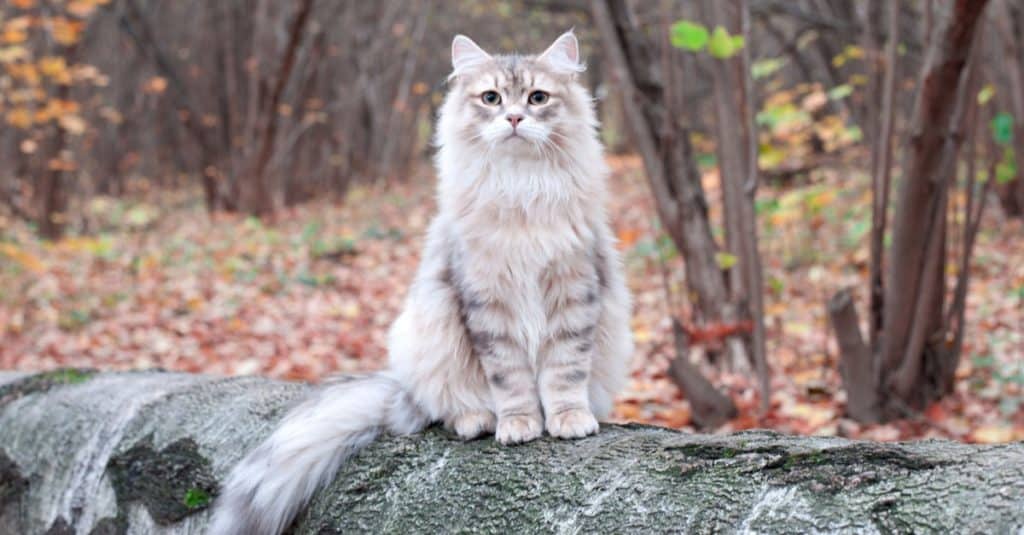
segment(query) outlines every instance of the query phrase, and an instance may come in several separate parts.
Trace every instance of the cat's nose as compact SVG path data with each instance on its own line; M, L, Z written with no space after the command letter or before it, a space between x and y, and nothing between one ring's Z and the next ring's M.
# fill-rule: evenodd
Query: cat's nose
M509 121L513 128L516 128L519 123L523 120L524 116L521 114L507 114L505 118Z

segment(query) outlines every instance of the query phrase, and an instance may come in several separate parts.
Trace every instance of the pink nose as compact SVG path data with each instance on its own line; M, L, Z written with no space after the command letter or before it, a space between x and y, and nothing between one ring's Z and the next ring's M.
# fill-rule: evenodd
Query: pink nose
M506 118L515 129L519 123L524 119L523 115L519 114L507 114Z

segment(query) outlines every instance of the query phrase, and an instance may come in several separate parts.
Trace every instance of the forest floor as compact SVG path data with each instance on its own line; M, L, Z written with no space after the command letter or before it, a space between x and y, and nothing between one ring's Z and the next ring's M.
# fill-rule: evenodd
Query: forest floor
M207 215L196 195L164 192L138 195L134 201L98 197L82 207L90 232L55 243L40 242L26 225L0 215L0 369L43 370L69 366L108 369L153 368L219 374L260 374L289 379L314 380L330 374L378 369L384 365L386 330L397 314L418 261L423 233L435 208L431 178L424 174L406 184L354 188L342 204L314 203L287 210L271 226L243 216ZM912 420L865 427L843 417L844 396L836 366L837 351L826 321L825 302L839 288L852 287L861 311L865 310L870 208L866 176L842 169L823 169L801 178L796 185L763 187L758 205L765 272L769 362L772 372L771 411L759 417L756 384L747 374L715 370L694 353L715 384L731 393L741 413L719 431L766 427L785 432L889 440L938 437L974 442L1024 441L1024 224L1004 219L994 203L989 207L974 257L967 316L969 326L955 393ZM692 430L689 404L665 374L673 351L669 313L689 323L681 259L660 231L638 159L613 156L612 213L635 299L633 323L637 346L631 382L617 403L614 418ZM715 176L709 172L705 180L711 207L721 204Z

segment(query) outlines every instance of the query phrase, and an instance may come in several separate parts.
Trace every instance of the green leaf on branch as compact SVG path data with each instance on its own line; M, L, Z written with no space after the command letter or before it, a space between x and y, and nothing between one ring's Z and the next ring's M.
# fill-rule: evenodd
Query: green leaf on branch
M1006 146L1012 142L1013 138L1014 120L1013 116L1005 112L1001 112L992 119L991 125L993 137L997 144Z
M708 43L708 52L714 57L718 59L726 59L732 57L742 49L744 45L744 37L740 35L731 36L724 27L718 26L714 30Z
M768 58L756 61L751 66L751 75L753 79L760 79L771 75L778 71L785 66L786 62L785 58Z
M732 254L724 252L717 252L715 256L716 261L720 268L726 270L731 268L736 265L738 261L738 257Z
M840 100L847 97L853 93L853 87L849 84L843 84L833 88L828 91L827 95L831 100L835 101Z
M996 165L996 184L1005 184L1015 179L1017 175L1017 166L1014 152L1011 147L1005 147L1002 160Z
M670 39L673 46L683 49L695 52L702 50L707 45L709 38L709 31L702 25L686 20L680 20L672 25Z
M979 92L977 96L977 101L979 105L984 105L990 101L994 96L996 92L995 87L991 84L986 84Z

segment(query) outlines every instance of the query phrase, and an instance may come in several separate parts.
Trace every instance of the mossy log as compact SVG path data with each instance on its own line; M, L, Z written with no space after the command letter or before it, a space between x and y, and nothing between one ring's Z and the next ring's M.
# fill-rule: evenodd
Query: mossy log
M502 447L490 439L462 443L438 428L416 436L382 439L350 461L299 517L294 533L381 533L500 532L615 533L662 532L697 533L746 532L939 532L1016 533L1024 529L1024 444L972 446L942 441L884 444L829 438L792 437L761 431L721 436L700 436L640 425L606 425L598 436L578 441L543 440L517 447ZM37 375L0 374L0 533L203 533L219 483L232 466L273 428L276 422L310 387L253 377L224 378L160 372L108 373L67 370Z

